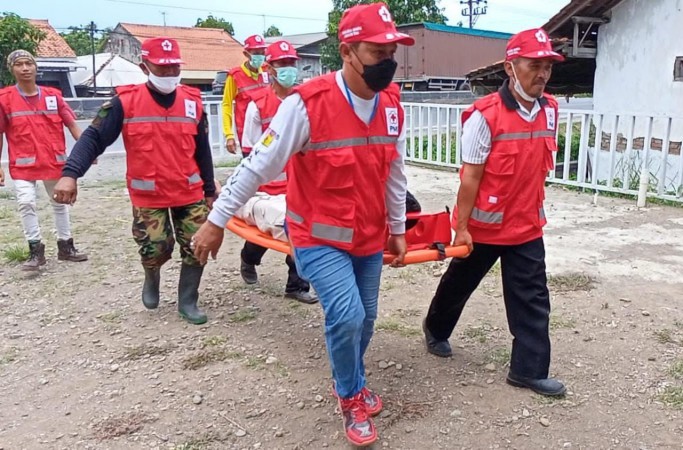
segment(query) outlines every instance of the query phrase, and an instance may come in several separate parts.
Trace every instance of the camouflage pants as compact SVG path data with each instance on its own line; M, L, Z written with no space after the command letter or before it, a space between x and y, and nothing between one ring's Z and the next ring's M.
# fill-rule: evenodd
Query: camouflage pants
M138 244L142 265L147 268L153 268L160 267L171 258L176 239L180 247L180 254L183 262L189 265L198 266L199 264L190 247L190 241L192 237L206 220L208 213L208 209L204 199L199 202L183 206L163 209L133 207L133 222L132 231L135 242Z

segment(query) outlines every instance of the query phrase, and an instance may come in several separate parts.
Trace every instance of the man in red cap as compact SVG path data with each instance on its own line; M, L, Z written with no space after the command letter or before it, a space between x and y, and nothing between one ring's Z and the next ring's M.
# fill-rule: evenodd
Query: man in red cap
M181 317L194 325L207 322L207 316L197 307L198 291L203 269L190 248L190 240L198 228L205 221L215 195L212 155L208 137L208 125L200 94L197 89L180 84L180 65L182 61L177 41L171 38L162 37L144 40L141 50L142 61L140 66L149 79L145 84L117 87L117 94L111 101L104 104L95 119L76 144L67 161L55 190L56 200L61 203L74 204L77 196L77 179L83 176L97 157L122 134L127 155L127 185L133 208L133 236L138 245L145 276L142 292L142 304L150 310L159 306L160 269L172 256L175 240L179 243L182 263L178 288L178 310Z
M400 103L400 91L392 81L397 65L394 56L398 44L413 45L414 39L398 31L384 2L355 6L345 11L339 25L340 51L343 62L342 70L313 79L295 88L294 93L284 99L269 127L223 188L206 222L194 237L195 254L203 262L215 255L222 242L226 223L262 184L279 177L288 161L287 210L286 225L299 272L317 291L325 316L325 337L337 396L347 438L356 446L371 445L378 437L371 416L380 413L382 400L366 387L364 356L373 334L385 244L395 256L392 266L402 265L406 250L405 232L406 180L403 161L405 149L404 113ZM391 235L386 241L387 226Z
M236 152L237 144L242 138L247 105L251 100L251 96L255 91L268 85L269 81L267 74L260 69L265 60L265 50L267 45L263 37L259 35L252 35L245 40L243 53L247 60L240 66L230 69L226 78L222 103L223 117L223 126L227 149L231 154ZM245 157L249 154L243 147L242 152ZM233 129L233 116L235 124L235 129Z
M462 150L463 166L460 172L461 181L452 223L456 233L455 245L468 245L471 252L467 258L452 260L438 287L423 325L428 352L447 358L453 354L448 339L457 323L467 301L482 279L500 257L504 297L510 331L514 337L507 383L530 389L543 395L560 396L567 390L561 382L548 377L550 361L549 321L550 305L545 268L545 253L542 228L546 222L543 206L545 178L554 165L553 153L557 148L555 138L557 128L558 106L556 100L543 92L551 75L553 63L563 61L563 57L554 51L547 33L542 29L533 29L516 34L508 41L505 70L509 78L498 91L479 100L463 114Z
M54 202L53 191L66 160L66 147L64 135L64 127L68 128L73 138L77 140L81 134L75 115L63 98L59 89L36 85L37 65L33 55L26 50L15 50L7 56L7 67L17 83L0 90L0 154L2 153L3 135L7 136L10 173L13 179L22 224L29 248L29 259L21 265L24 271L38 271L40 267L46 264L45 251L36 210L36 187L38 181L42 181L52 204L58 240L58 259L76 262L87 261L87 255L78 252L73 244L68 206ZM4 186L4 172L0 166L0 186Z
M272 81L271 88L263 89L256 92L246 111L242 145L243 151L250 152L268 127L284 98L291 93L298 77L297 62L299 58L297 52L289 42L282 40L271 44L266 48L264 70ZM261 228L283 227L286 209L287 174L285 170L278 179L260 187L256 199L244 206L250 206L246 219L257 224ZM309 292L310 284L299 277L293 258L287 254L286 261L288 268L288 278L284 296L308 304L317 303L317 297ZM241 275L247 284L255 284L258 280L256 269L267 249L256 244L246 241L241 253Z

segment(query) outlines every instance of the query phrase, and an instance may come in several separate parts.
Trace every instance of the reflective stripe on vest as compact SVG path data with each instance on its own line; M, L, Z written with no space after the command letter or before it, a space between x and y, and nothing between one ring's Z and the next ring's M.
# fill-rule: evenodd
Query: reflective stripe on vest
M237 93L241 93L247 91L264 87L269 86L266 84L259 83L259 84L252 85L240 88L237 89Z
M162 122L177 123L189 123L198 124L199 120L194 119L187 117L169 117L149 116L147 117L135 117L124 119L123 122L125 124L138 123L158 123Z
M311 236L316 238L321 239L344 243L352 243L354 231L353 228L347 228L317 223L313 222L311 230Z
M301 216L295 213L288 209L286 212L286 217L290 219L295 223L300 224L302 224L304 220Z
M19 166L23 165L27 165L34 164L36 161L36 157L25 157L21 158L17 158L15 162L15 165Z
M336 140L318 142L314 143L310 143L304 147L304 151L313 150L313 151L339 148L343 147L360 146L375 144L396 144L399 139L395 137L381 136L372 136L368 137L359 137Z
M475 207L472 209L471 218L480 222L492 224L502 224L504 214L501 212L487 212Z
M201 181L202 181L201 176L197 173L195 173L188 177L188 182L191 184L197 183Z
M60 154L56 155L56 160L59 162L63 162L67 161L67 155L65 154Z
M502 212L487 212L475 207L472 211L471 218L480 222L492 224L502 224L504 215ZM539 220L545 220L546 218L545 212L543 207L539 207Z
M139 190L150 191L154 191L155 189L155 181L151 180L146 180L132 179L131 182L131 188Z
M39 110L37 111L20 111L7 114L7 117L10 118L26 116L39 115L55 115L60 113L57 111L45 111Z
M555 137L555 132L550 130L545 131L524 132L514 133L504 133L494 137L493 142L501 141L514 140L518 140L536 138Z

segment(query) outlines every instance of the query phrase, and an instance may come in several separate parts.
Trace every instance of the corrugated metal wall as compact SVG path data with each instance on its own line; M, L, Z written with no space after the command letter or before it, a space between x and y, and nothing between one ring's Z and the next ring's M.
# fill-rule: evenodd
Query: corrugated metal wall
M420 25L413 27L405 27L401 29L415 38L416 42L414 46L410 47L399 46L396 56L398 67L396 74L396 79L409 79L427 76L432 77L463 77L469 72L474 69L491 64L504 58L507 40L429 30Z

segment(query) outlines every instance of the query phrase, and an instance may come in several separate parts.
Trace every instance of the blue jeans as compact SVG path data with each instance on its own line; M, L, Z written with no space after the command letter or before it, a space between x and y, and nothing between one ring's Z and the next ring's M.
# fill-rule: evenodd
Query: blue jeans
M383 260L383 252L364 257L357 257L335 248L327 246L310 247L294 249L296 263L299 274L311 283L318 295L325 315L325 338L333 376L338 395L343 398L349 398L358 393L365 385L365 370L363 359L374 330L374 323L377 317L378 296Z

